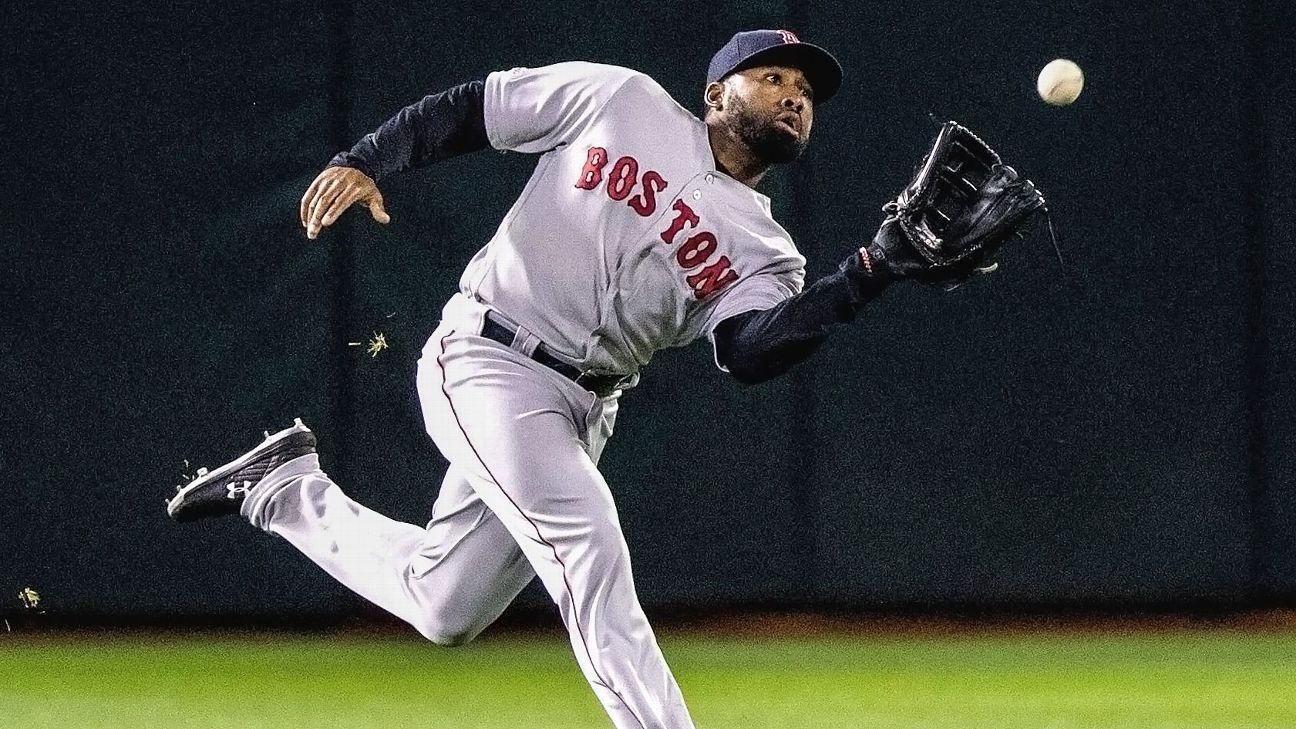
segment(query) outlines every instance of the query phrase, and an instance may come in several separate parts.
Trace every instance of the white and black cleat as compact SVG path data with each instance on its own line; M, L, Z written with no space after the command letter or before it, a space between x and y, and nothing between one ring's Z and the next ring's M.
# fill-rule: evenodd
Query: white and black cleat
M167 514L177 522L187 522L212 517L238 514L245 496L267 475L280 466L296 458L315 452L316 440L314 434L297 418L294 425L276 433L267 435L262 443L238 458L214 470L199 469L196 478L186 485L178 487L178 493L167 502Z

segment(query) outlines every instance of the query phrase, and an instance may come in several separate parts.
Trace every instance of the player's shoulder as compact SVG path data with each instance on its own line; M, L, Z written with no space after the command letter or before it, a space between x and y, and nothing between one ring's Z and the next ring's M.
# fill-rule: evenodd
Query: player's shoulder
M550 68L563 71L570 74L584 76L594 80L606 80L612 82L622 82L628 79L638 77L647 78L646 74L630 68L616 65L587 61L566 61L553 64Z
M684 119L694 120L693 114L679 104L663 86L646 73L625 67L589 62L570 62L575 64L573 68L589 74L593 78L601 80L620 102L644 113L650 113L651 108L670 116L678 116Z
M638 89L661 89L656 81L644 73L630 68L608 64L585 61L564 61L545 66L516 68L504 73L510 77L520 77L525 76L544 77L563 82L576 83L593 88L600 88L612 92L628 85Z
M566 100L579 104L592 115L608 115L622 119L652 119L661 124L696 125L697 119L682 106L654 79L641 71L621 66L585 61L565 61L544 66L529 68L517 68L492 74L487 81L488 97L497 92L504 95Z

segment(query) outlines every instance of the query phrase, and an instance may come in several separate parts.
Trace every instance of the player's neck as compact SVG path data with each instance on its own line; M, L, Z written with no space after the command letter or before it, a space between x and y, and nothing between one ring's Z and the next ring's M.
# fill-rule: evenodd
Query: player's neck
M758 186L764 175L769 170L769 165L756 158L748 146L732 135L727 129L714 125L708 124L708 137L717 169L736 180L754 189Z

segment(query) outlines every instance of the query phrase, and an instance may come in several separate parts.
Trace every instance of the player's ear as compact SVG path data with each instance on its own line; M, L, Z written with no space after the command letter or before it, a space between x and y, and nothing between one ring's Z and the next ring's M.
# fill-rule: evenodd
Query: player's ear
M719 111L723 109L724 85L720 82L716 81L708 84L704 91L704 102L708 108Z

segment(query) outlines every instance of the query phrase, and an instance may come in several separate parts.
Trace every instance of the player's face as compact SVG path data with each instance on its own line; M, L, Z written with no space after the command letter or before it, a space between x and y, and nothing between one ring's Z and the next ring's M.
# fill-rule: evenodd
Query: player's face
M728 88L726 114L733 130L758 158L768 163L785 163L796 159L808 145L813 122L813 91L803 72L795 68L784 66L760 66L737 72L726 79Z

